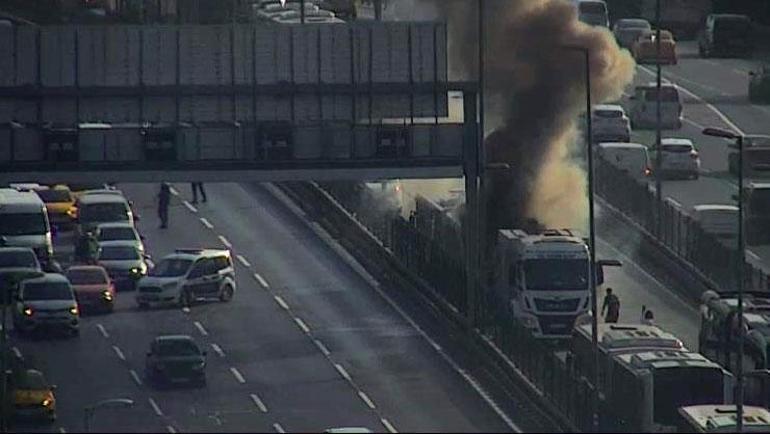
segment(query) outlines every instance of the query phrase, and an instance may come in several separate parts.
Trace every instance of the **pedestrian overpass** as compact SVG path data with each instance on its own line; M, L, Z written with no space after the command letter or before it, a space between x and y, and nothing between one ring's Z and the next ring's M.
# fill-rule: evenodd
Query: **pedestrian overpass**
M262 181L461 177L474 167L478 145L476 123L476 84L448 82L446 25L442 23L359 22L328 25L268 25L262 24L154 26L17 26L0 28L0 138L0 182L78 182L96 179L112 182L203 181Z

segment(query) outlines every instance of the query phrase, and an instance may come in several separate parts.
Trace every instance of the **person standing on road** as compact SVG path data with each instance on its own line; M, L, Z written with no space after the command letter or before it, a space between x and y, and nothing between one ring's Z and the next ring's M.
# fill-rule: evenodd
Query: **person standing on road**
M619 316L620 305L620 301L618 297L612 292L612 288L607 288L605 298L604 296L603 305L601 310L601 314L604 315L606 310L605 323L617 323Z
M170 188L167 182L163 182L160 187L160 190L158 194L158 215L161 221L160 229L164 229L167 228L168 222L168 209L170 201Z
M654 315L652 311L652 310L646 308L646 306L642 306L642 316L641 320L642 324L644 324L652 326L654 325Z
M193 198L192 203L197 205L198 201L198 191L200 191L202 202L207 202L207 199L205 191L202 182L192 182L191 185Z

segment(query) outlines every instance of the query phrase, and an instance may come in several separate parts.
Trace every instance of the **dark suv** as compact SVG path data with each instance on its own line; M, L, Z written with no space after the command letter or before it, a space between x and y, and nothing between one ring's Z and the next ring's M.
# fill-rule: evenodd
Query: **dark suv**
M748 17L744 15L728 14L711 14L707 17L705 26L698 38L699 54L703 57L719 56L730 57L736 57L740 56L751 57L753 49L752 23Z
M145 369L147 378L158 383L164 382L171 383L184 382L205 385L206 381L205 369L206 363L206 352L201 350L193 339L186 335L163 335L155 338L152 342L146 357Z

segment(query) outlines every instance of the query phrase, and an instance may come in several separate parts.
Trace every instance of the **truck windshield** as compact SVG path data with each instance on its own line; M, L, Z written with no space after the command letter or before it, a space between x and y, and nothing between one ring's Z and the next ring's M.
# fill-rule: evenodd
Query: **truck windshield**
M45 214L41 212L33 213L23 213L3 214L0 218L0 235L14 236L21 235L41 235L46 234L48 230L45 219Z
M588 263L587 259L532 259L525 261L524 268L526 283L526 288L529 290L543 291L548 290L584 290L588 288Z
M705 367L699 366L693 366L685 367L678 365L674 367L654 369L654 388L653 392L654 408L654 422L663 425L675 425L678 417L678 408L684 406L722 402L724 398L723 381L723 373L720 368L712 366Z

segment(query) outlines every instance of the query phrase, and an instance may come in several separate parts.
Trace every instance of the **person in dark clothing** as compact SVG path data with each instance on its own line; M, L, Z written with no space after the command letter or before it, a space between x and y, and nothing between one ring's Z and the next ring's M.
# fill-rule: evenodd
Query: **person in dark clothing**
M602 307L601 314L604 315L606 310L605 323L617 323L619 317L620 301L618 297L614 295L611 288L607 288Z
M159 227L163 229L167 228L168 222L168 209L170 201L170 186L165 182L161 184L160 190L158 194L158 215L161 221L161 226Z
M192 202L193 204L197 204L198 200L198 191L200 191L200 194L203 202L205 203L207 200L206 194L202 182L192 182L191 185L193 198Z
M98 241L94 235L90 232L81 236L79 239L75 249L75 255L76 261L87 264L92 263L95 259L98 248Z

